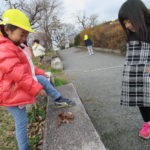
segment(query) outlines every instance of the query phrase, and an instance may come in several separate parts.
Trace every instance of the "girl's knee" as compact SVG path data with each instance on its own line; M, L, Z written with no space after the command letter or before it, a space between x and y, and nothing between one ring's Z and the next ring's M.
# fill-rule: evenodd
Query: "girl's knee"
M39 75L37 76L36 76L39 83L43 85L44 86L49 82L47 78L45 76Z
M42 80L46 80L48 79L44 76L42 75L38 75L36 76L38 81Z

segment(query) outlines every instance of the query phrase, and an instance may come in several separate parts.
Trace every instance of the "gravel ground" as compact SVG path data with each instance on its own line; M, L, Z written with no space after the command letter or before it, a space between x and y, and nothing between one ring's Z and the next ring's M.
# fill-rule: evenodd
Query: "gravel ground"
M120 106L120 99L122 71L122 67L124 62L124 57L111 54L97 52L93 55L89 56L85 49L70 48L70 49L59 52L63 59L66 74L67 74L71 82L74 84L87 112L100 136L104 144L108 150L150 150L150 144L149 140L145 140L138 137L138 133L141 127L143 122L137 107L126 107Z

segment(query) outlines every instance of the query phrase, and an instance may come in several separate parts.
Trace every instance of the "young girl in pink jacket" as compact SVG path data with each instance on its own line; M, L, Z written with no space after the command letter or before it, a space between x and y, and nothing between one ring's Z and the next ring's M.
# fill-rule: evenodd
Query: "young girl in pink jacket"
M33 65L32 61L29 57L25 50L25 47L21 46L21 43L24 43L27 39L29 32L34 32L31 27L28 19L24 13L16 9L8 9L2 16L2 21L0 24L0 98L0 106L4 106L12 115L15 121L16 134L16 138L18 143L19 150L31 150L28 140L27 135L27 127L28 121L26 113L26 107L22 107L26 104L31 104L35 102L36 96L42 96L46 95L47 86L45 87L46 80L43 81L43 77L46 76L43 70L39 69ZM60 105L64 101L66 101L66 104L74 102L63 98L59 95L56 100ZM38 76L42 77L42 79L37 77Z

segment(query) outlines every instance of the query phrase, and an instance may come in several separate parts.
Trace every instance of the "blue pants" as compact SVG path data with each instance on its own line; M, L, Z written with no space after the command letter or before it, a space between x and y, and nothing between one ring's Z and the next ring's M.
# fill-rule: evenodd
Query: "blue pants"
M16 138L18 143L19 150L28 150L29 148L29 144L27 136L27 127L28 121L26 113L26 108L20 109L19 110L18 106L14 107L6 107L6 109L10 112L14 119L15 123L16 134Z
M6 107L6 109L10 112L14 119L15 123L16 134L16 138L18 143L19 150L28 150L29 148L29 144L27 136L27 129L28 121L26 113L26 108L20 109L19 109L17 105L16 107ZM39 76L36 76L39 83L43 86L45 91L46 91L49 96L51 96L54 100L60 97L61 95L51 84L47 79L47 78L41 75L37 75Z
M38 81L44 88L44 89L48 95L52 97L54 100L60 97L61 95L51 84L46 77L41 75L37 75L36 77Z

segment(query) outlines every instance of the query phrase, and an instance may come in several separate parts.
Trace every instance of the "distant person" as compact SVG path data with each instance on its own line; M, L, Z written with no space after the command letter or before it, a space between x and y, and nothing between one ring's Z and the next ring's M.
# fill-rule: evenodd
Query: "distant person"
M94 54L92 46L92 42L90 38L89 39L87 34L83 36L85 37L84 38L85 44L89 53L89 55L93 55Z
M39 58L39 64L41 65L42 64L45 53L45 48L41 45L39 40L37 39L36 39L33 41L32 48L34 56Z
M127 51L124 66L123 72L122 87L121 101L121 105L128 106L132 106L130 107L137 106L139 109L141 114L144 121L142 129L139 132L139 136L143 138L148 139L150 138L150 15L149 11L141 0L127 0L121 7L119 11L119 15L118 15L120 23L127 36Z

